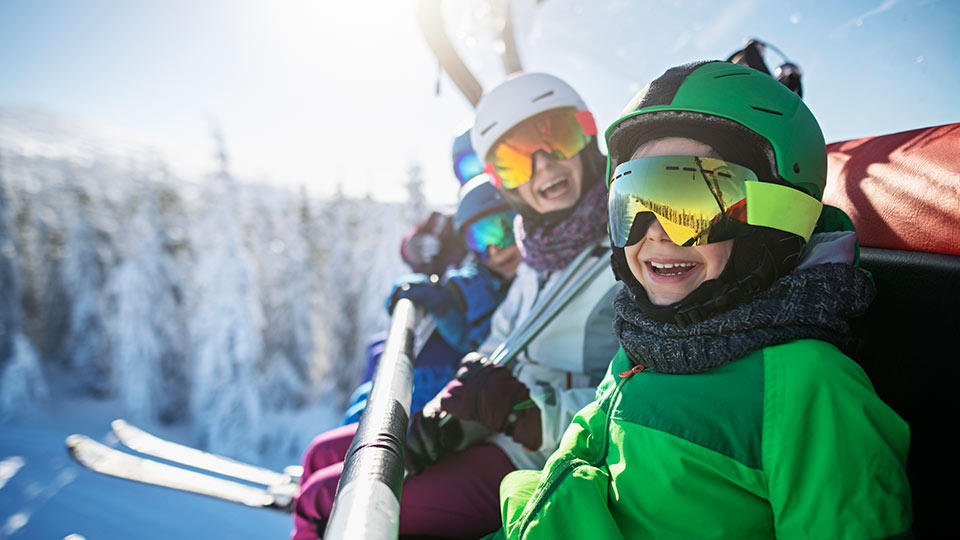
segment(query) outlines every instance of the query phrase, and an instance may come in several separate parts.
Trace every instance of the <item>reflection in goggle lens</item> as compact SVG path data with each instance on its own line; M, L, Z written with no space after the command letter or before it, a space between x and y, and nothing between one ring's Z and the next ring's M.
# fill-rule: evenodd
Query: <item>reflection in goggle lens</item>
M513 189L530 180L533 170L533 155L540 150L560 160L572 158L587 146L596 131L595 125L589 111L578 111L574 108L568 107L543 112L524 121L511 129L499 139L488 154L487 172L492 172L499 183L499 187Z
M464 239L468 248L485 258L487 254L487 248L492 245L501 249L514 245L513 224L514 211L502 211L481 218L467 227L464 233Z
M633 224L639 214L648 212L656 218L672 241L681 246L692 246L731 239L746 233L747 213L746 182L757 182L757 177L754 172L744 167L718 159L687 156L658 156L627 161L617 166L611 179L608 212L611 240L616 247L623 247L627 244Z

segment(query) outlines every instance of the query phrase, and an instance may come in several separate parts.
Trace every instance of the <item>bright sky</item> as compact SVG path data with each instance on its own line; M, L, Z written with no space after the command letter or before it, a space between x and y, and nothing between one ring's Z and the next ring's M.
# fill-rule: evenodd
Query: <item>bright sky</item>
M124 1L92 0L0 0L0 106L33 106L142 133L176 147L184 166L200 172L213 170L211 123L220 125L237 175L296 187L304 183L315 194L331 193L339 181L347 192L389 199L403 198L407 167L415 162L423 166L429 198L437 202L453 202L456 190L448 155L452 138L472 121L472 109L445 75L436 96L437 64L420 33L415 16L416 0L206 0ZM656 0L513 0L517 38L525 69L556 73L580 90L602 127L610 123L634 92L670 66L698 59L724 58L751 36L773 43L804 69L805 99L819 119L829 141L960 121L960 32L960 2L953 0L760 1ZM487 0L446 1L447 27L468 63L487 89L505 77L489 30L492 24ZM775 55L767 55L771 69L780 62Z

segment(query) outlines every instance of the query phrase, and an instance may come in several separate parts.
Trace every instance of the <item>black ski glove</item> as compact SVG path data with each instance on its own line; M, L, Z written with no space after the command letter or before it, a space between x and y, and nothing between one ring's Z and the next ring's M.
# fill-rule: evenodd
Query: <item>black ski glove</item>
M463 431L459 421L452 417L441 425L441 414L425 415L423 411L419 411L412 416L407 434L405 463L407 471L411 474L419 474L427 466L436 463L447 450L457 448L463 440Z
M469 421L463 421L441 411L439 404L441 395L439 394L426 404L423 410L413 414L409 423L406 439L405 464L408 473L414 475L419 474L426 467L435 463L448 453L461 450L488 436L492 432L480 423Z

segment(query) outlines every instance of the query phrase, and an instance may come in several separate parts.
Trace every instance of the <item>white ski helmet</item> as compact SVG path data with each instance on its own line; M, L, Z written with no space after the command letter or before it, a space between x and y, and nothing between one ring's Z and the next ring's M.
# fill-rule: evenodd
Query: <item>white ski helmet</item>
M486 163L488 154L496 142L509 130L523 121L542 112L558 108L573 107L578 111L587 111L586 104L577 92L568 84L555 76L543 73L523 73L510 78L483 95L477 106L476 119L471 134L472 144L481 162Z

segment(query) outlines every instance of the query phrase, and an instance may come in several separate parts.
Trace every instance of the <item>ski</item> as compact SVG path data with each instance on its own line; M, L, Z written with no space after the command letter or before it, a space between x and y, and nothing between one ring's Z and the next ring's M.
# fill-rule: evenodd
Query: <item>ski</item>
M116 419L111 424L112 431L123 445L137 452L195 468L266 486L275 486L298 483L303 469L299 466L289 466L281 473L237 461L221 456L201 451L194 448L163 439L149 433L121 419Z
M267 508L288 512L297 486L293 483L258 487L209 475L126 453L79 434L73 434L66 439L66 445L71 456L81 465L99 473L129 480L207 496L260 508Z

